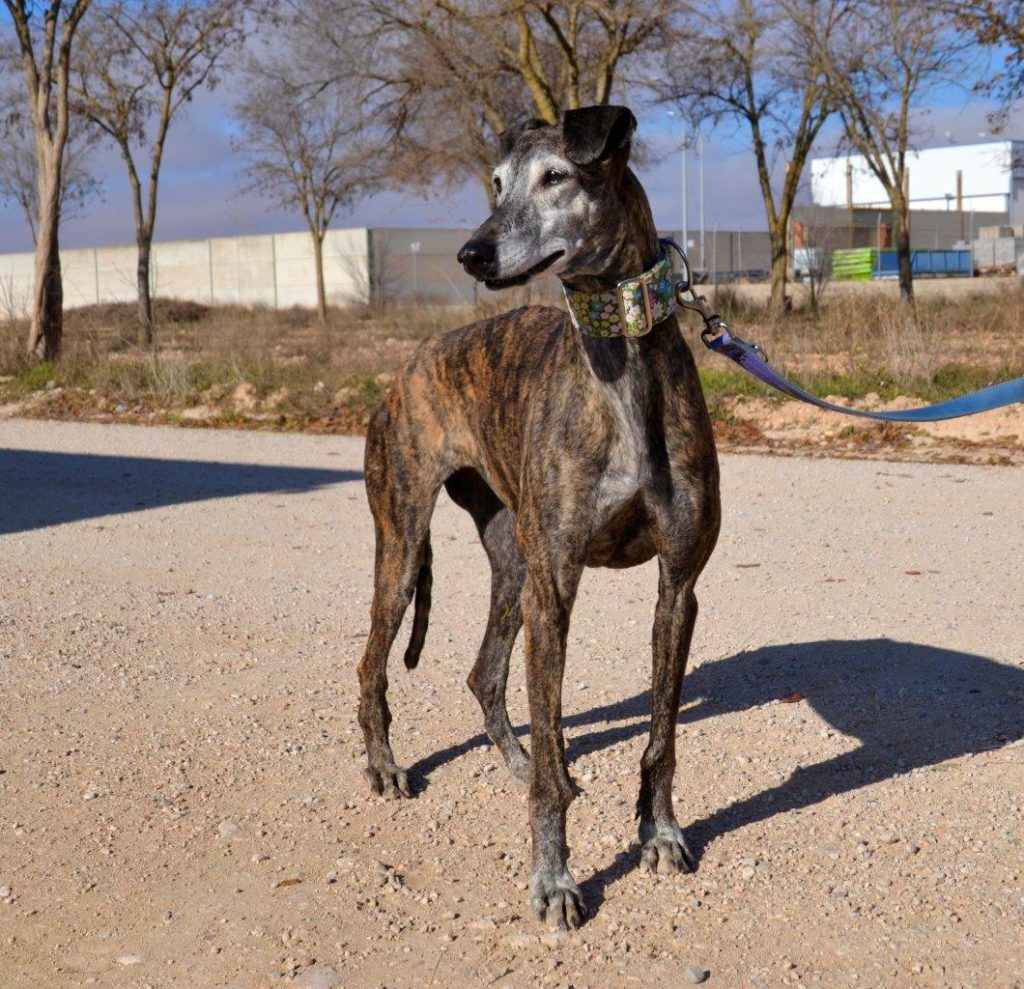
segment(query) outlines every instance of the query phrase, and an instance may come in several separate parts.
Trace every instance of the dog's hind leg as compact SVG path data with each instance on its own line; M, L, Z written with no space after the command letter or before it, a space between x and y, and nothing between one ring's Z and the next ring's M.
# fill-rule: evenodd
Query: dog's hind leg
M386 667L389 653L413 595L424 554L429 552L429 541L425 538L415 541L378 533L378 547L370 630L364 656L358 668L360 687L359 722L363 732L367 755L366 775L374 792L390 798L410 795L406 774L395 762L389 740L391 716L386 697L388 683Z
M445 484L453 500L473 516L492 569L490 608L485 634L467 683L482 707L487 734L500 751L516 781L526 786L529 776L529 757L513 731L506 707L506 690L510 656L518 633L522 625L521 595L525 574L525 566L515 531L515 518L476 472L464 470L456 473Z
M364 737L368 762L366 774L373 792L392 798L410 795L406 773L395 763L389 739L391 716L387 701L387 659L421 577L421 569L430 566L429 525L440 484L420 469L418 462L403 463L400 453L392 450L386 435L373 422L367 442L367 493L375 523L376 537L375 573L370 630L364 654L358 668L360 691L358 718Z
M676 761L676 731L682 684L698 608L692 585L697 576L691 571L684 576L662 558L660 562L659 595L653 631L652 709L649 741L641 759L641 787L637 807L642 852L641 863L644 868L661 874L692 871L696 865L674 815L672 803L672 787Z

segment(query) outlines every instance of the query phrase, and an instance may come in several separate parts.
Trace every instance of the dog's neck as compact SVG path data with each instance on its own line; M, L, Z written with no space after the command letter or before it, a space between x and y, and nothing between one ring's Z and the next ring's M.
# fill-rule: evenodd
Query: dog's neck
M599 274L566 275L562 281L570 290L585 292L600 292L614 289L619 282L636 277L654 265L662 252L648 199L638 180L629 168L625 168L618 188L619 202L614 213L614 221L602 231L602 239L608 246L607 263Z
M597 249L604 258L600 273L583 276L567 274L562 281L571 321L584 336L600 338L635 338L645 336L672 315L675 309L675 287L670 266L657 235L648 201L634 175L626 169L613 206L605 211L611 222L599 226L600 232L592 249Z

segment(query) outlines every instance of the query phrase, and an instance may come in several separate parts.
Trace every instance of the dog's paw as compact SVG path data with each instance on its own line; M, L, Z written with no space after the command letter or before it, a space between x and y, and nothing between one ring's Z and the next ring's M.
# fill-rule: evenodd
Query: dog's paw
M411 798L411 793L406 772L398 767L392 767L380 770L368 767L363 770L373 794L389 799Z
M696 867L696 861L686 843L681 830L676 827L672 830L664 829L646 842L643 846L641 857L641 866L650 872L662 875L694 872Z
M532 910L536 918L547 923L549 927L560 930L575 929L581 926L586 915L585 907L579 890L566 869L559 875L541 874L532 876L530 884L530 900Z

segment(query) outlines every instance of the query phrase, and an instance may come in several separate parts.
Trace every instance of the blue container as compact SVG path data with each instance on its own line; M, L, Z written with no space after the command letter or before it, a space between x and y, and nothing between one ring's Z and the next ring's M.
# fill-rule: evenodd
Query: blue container
M967 250L916 250L911 252L911 266L913 276L968 277L972 275L971 251ZM884 250L877 253L873 277L878 278L897 277L899 271L896 250Z

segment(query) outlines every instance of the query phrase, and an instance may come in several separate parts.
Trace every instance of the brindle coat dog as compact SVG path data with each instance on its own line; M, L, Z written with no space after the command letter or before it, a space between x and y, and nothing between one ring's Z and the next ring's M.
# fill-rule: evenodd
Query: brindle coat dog
M373 415L367 440L364 478L377 532L372 626L360 668L360 713L373 791L392 797L410 795L406 775L395 763L389 741L386 660L413 594L416 610L404 663L416 666L426 633L431 587L430 519L440 487L473 516L492 568L490 613L483 642L467 682L483 707L487 731L517 779L527 783L534 856L529 898L536 915L559 927L578 927L585 909L567 866L566 811L575 793L566 766L561 722L562 684L570 615L584 566L631 567L658 555L661 579L654 623L651 732L642 758L638 813L643 866L659 872L689 871L694 865L672 807L677 712L697 608L694 586L714 547L720 523L719 476L712 429L691 353L672 314L642 337L599 339L581 333L562 310L529 306L426 341ZM503 135L503 160L494 172L497 208L458 254L467 271L493 288L522 283L547 268L576 290L603 291L652 267L662 254L647 198L627 164L635 117L624 107L594 107L566 112L561 127L532 120ZM512 732L504 700L510 652L524 624L532 759Z

